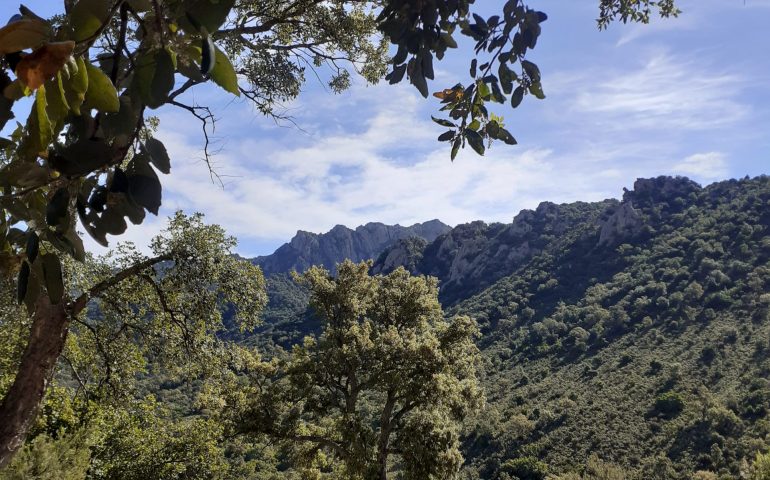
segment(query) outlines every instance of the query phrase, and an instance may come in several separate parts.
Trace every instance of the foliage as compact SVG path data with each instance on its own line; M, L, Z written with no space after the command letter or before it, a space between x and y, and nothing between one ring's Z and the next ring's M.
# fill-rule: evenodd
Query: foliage
M685 406L685 402L681 395L675 392L664 392L656 398L654 406L656 411L667 417L672 417L682 412Z
M9 466L5 469L0 471L0 477L4 480L82 480L86 478L90 463L90 443L94 440L89 438L88 432L80 431L75 434L65 435L58 438L42 435L29 442L17 455Z
M477 376L478 351L473 342L477 330L474 322L466 316L443 320L435 280L412 276L401 268L385 276L369 276L370 263L355 264L347 260L337 266L338 275L332 278L324 268L314 267L297 279L310 287L312 309L324 325L319 337L306 337L302 344L295 345L288 358L255 365L250 384L244 387L242 378L233 378L234 385L211 385L209 403L227 405L221 414L235 432L253 435L266 435L282 443L298 468L339 471L349 478L384 478L389 468L406 478L453 478L462 463L459 447L459 422L483 403Z
M545 480L548 473L548 469L546 464L532 457L522 457L517 459L508 460L501 465L500 470L502 479L521 480Z

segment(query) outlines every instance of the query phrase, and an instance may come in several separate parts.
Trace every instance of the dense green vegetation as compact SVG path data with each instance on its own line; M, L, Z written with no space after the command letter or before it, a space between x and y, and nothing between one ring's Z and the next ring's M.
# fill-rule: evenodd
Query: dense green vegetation
M475 294L445 296L448 318L466 314L478 322L479 373L487 404L479 411L461 409L462 429L436 430L454 433L455 453L429 454L455 465L462 452L461 479L768 479L770 435L770 303L769 179L730 180L702 188L686 179L662 177L638 181L621 202L545 206L522 214L510 225L476 223L458 227L431 242L399 240L392 247L406 246L412 254L401 258L418 274L421 264L440 269L441 261L462 258L466 269L453 269L456 286L479 272L497 272L487 288ZM445 381L423 390L435 376L420 378L410 368L425 372L419 358L440 359L416 344L394 342L388 331L389 322L426 308L408 338L422 338L426 349L443 335L435 285L398 269L384 277L367 276L368 265L347 263L334 281L323 269L311 269L300 283L289 274L273 274L265 284L271 298L254 333L239 331L236 312L215 290L210 302L187 304L190 328L220 304L225 315L203 324L194 350L186 350L184 330L167 329L156 315L171 315L141 276L96 302L89 315L75 323L54 382L27 445L3 475L8 478L330 478L375 478L383 470L376 454L389 385L407 392L442 393L425 399L433 413L418 418L448 418L434 409L451 404L429 402L450 398ZM226 256L232 241L194 220L179 217L159 249L195 241L203 258L220 258L257 272L246 260ZM24 340L24 318L4 288L2 372L11 372ZM122 258L69 267L80 284L96 281L136 255L125 249ZM210 263L150 270L172 293ZM350 410L333 393L336 385L349 385L352 372L370 388ZM475 356L473 344L447 346L447 373L461 381L475 362L462 366L460 350ZM385 463L390 470L427 478L403 457L402 437L393 432L394 456ZM406 423L413 452L435 443L422 422L419 435ZM528 255L494 256L506 242L511 249L526 242ZM260 293L260 282L229 294ZM398 304L405 308L403 315L382 306ZM0 386L8 388L11 375L3 374ZM478 406L476 393L462 401ZM435 477L449 478L454 466ZM414 306L409 308L408 291L414 292Z
M762 178L722 182L700 189L689 181L663 178L637 182L635 190L625 194L624 203L633 205L640 218L639 228L607 245L599 242L600 228L569 230L556 241L557 248L546 250L503 280L450 310L475 316L485 334L480 343L488 363L486 384L491 410L469 431L465 450L481 479L496 475L509 459L533 456L545 462L556 472L578 467L594 455L622 466L639 478L690 478L695 471L705 470L736 479L757 454L768 449L770 385L767 380L768 369L767 340L770 329L767 299L770 247L767 235L770 179Z

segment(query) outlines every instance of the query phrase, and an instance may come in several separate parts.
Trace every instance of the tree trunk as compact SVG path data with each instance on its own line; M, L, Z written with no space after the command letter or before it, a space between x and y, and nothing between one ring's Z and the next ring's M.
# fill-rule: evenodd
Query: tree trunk
M378 458L379 480L387 480L387 466L389 441L392 428L392 413L395 406L395 400L392 393L388 391L387 399L381 415L380 424L380 434L378 442Z
M63 349L68 330L69 320L64 300L53 306L46 294L41 294L37 302L28 344L23 354L14 382L6 394L0 406L0 468L6 465L18 449L23 445L30 427L35 420L47 385L51 378L58 359Z

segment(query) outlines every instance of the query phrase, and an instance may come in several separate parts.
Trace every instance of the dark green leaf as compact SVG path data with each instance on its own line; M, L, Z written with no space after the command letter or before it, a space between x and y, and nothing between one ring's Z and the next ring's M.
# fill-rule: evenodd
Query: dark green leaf
M57 304L62 301L64 294L64 289L61 262L56 254L46 254L41 257L42 259L43 273L45 285L48 292L49 298L52 304Z
M30 230L27 237L26 249L26 253L27 259L30 263L34 263L39 251L39 238L37 234L34 230Z
M20 305L23 302L27 292L28 282L30 274L30 268L29 264L24 260L21 265L17 280L17 301Z
M153 137L147 140L144 145L151 159L152 164L160 171L165 174L170 174L170 159L165 147L162 142Z
M539 69L537 65L527 60L522 60L521 63L523 69L531 80L531 81L535 83L539 82L541 78Z
M497 133L497 138L505 143L509 145L515 145L518 143L513 136L504 128L500 127Z
M388 74L385 78L391 84L397 84L402 80L407 68L406 64L402 64L394 67L393 71Z
M157 215L161 202L161 185L155 172L142 155L137 155L131 162L128 169L128 193L131 200L138 205L143 207L155 215Z
M446 46L449 48L457 48L458 46L456 42L452 36L448 33L444 32L441 33L441 38Z
M46 207L46 223L52 227L57 227L66 218L69 204L69 193L67 188L62 187L56 191Z
M447 120L443 119L441 119L431 116L431 119L436 123L442 126L451 128L456 126L455 124Z
M511 98L511 104L512 108L514 108L518 107L521 103L523 99L524 93L524 89L522 86L518 86L513 92Z
M98 221L95 222L95 229L113 235L119 235L125 232L127 228L127 224L122 213L117 211L113 208L108 208L100 217Z
M438 141L447 141L452 140L455 134L455 130L450 130L446 132L445 132L438 137Z
M236 0L199 0L191 2L186 2L187 18L180 19L180 23L182 27L189 31L199 32L203 26L208 32L215 32L224 23Z
M544 95L542 88L542 84L539 82L534 83L530 84L529 88L529 92L539 99L545 99L545 93Z
M73 176L86 174L96 170L109 163L112 159L112 150L103 139L94 138L96 139L84 139L67 146L59 151L52 151L49 158L52 167L63 174Z
M485 149L483 139L479 133L472 130L466 129L464 132L465 137L470 145L476 153L480 155L484 155Z
M453 161L455 158L458 152L461 145L462 139L462 138L458 136L454 141L451 151L451 160Z

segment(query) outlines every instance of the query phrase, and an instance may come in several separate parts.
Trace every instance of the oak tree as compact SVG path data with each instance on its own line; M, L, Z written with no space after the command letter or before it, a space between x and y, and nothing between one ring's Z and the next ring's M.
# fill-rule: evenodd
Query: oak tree
M275 360L250 372L252 382L244 386L242 378L232 378L238 387L222 383L213 387L210 396L222 399L222 419L235 433L268 436L292 451L296 467L336 471L345 478L384 479L396 474L409 479L454 478L463 462L459 447L459 431L462 418L482 405L483 397L476 371L480 358L474 339L478 334L476 323L464 315L445 320L438 299L437 281L433 278L412 276L402 267L385 276L369 276L370 262L355 263L346 261L338 265L336 278L320 267L312 267L298 279L310 288L312 309L324 326L319 337L306 337L302 344L294 346L288 358ZM320 453L331 456L335 461L325 464Z

